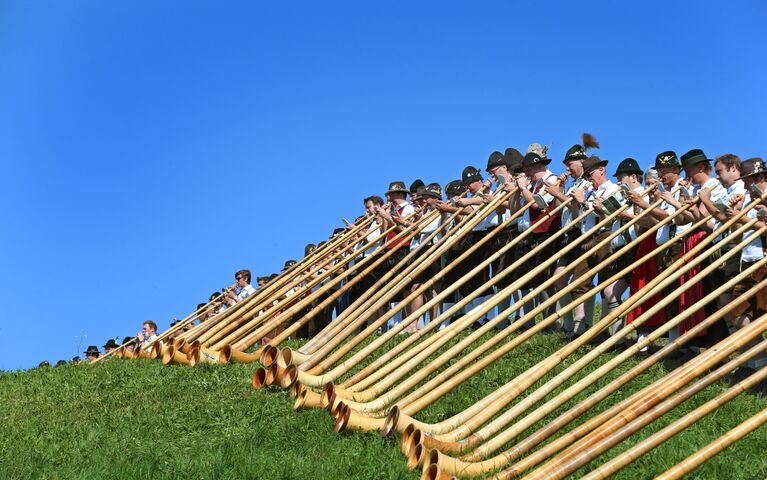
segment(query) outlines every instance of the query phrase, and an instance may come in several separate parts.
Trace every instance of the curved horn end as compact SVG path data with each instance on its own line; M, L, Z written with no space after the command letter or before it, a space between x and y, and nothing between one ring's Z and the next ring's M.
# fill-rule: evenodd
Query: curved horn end
M252 379L252 386L254 389L258 389L262 388L265 384L266 374L266 369L259 367L254 371Z
M396 430L400 414L400 410L398 406L394 405L389 411L387 415L385 420L384 425L381 431L383 436L387 436L393 434ZM412 424L408 424L408 426L412 426Z
M280 384L283 388L288 389L292 387L296 383L298 376L298 371L295 365L289 365L284 371L281 379Z

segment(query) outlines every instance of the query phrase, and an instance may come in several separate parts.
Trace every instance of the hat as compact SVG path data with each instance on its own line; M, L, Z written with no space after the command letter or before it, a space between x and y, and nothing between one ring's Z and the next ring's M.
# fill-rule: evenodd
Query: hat
M279 275L276 273L271 274L268 278L270 280L272 280L278 277Z
M679 161L675 152L671 151L666 151L657 155L654 167L656 170L662 168L670 167L681 168Z
M514 171L518 170L521 171L522 167L523 157L521 153L513 147L510 147L505 150L503 157L509 171Z
M344 233L345 229L343 228L335 228L332 233L331 237L334 237Z
M539 143L531 143L528 148L527 153L535 153L542 158L546 158L547 148L543 146Z
M419 187L421 187L425 186L425 183L420 179L416 179L410 186L409 190L411 194L412 194L416 193Z
M447 195L460 195L467 190L460 180L454 180L445 185L445 191Z
M425 196L431 196L441 200L442 198L442 190L441 186L437 183L432 183L425 187L423 194Z
M568 149L563 160L563 163L566 164L571 161L580 160L587 160L588 156L584 147L578 144L574 144L570 149Z
M499 166L507 166L502 153L495 151L491 153L487 162L487 166L486 171L490 171L491 168Z
M81 362L81 358L78 356L74 356L71 361L71 363L76 364L80 363Z
M57 367L59 366L66 365L67 362L64 360L61 360L57 361L56 365Z
M386 194L400 192L403 193L408 194L411 192L405 187L405 183L401 181L394 181L389 184L389 188L386 193L388 193Z
M538 164L547 165L551 162L551 159L542 156L535 152L528 152L523 159L523 167L533 166Z
M425 186L420 186L418 187L417 188L415 194L410 193L413 198L419 198L425 194L426 188Z
M100 354L99 350L98 350L97 346L93 345L89 346L88 347L84 353L87 355L92 354L96 354L96 355Z
M122 344L126 344L133 343L133 338L131 337L125 337L122 342Z
M473 182L478 181L482 182L482 177L480 172L477 168L470 166L463 169L462 176L462 181L461 179L463 185L467 185Z
M118 348L119 346L115 341L115 339L109 339L105 345L103 347L105 350L109 348ZM171 326L179 322L177 321L171 323Z
M43 361L39 363L38 368L40 368L49 367L50 365L48 361Z
M617 177L623 174L632 174L643 175L644 173L641 169L636 160L632 158L627 158L620 162L614 175L616 177Z
M708 162L710 164L711 160L707 158L703 151L699 149L692 149L683 155L681 158L683 168L687 168L698 163Z
M305 251L304 249L305 255L305 256L310 254L311 253L315 250L316 250L316 245L311 243L305 246Z
M286 261L285 262L282 271L284 271L291 267L297 263L296 260L288 260Z
M584 176L588 175L591 171L595 170L601 166L603 167L608 164L608 160L601 160L598 156L594 155L586 159L583 163L583 170L584 170L583 174Z
M740 169L740 178L742 178L767 172L767 167L763 159L759 158L751 158L741 162Z

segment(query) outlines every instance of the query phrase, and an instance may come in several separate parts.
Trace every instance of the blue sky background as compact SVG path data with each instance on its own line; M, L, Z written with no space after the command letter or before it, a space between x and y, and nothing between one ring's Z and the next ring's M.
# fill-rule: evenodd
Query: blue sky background
M232 283L235 270L248 267L257 275L277 272L287 258L300 258L305 244L325 239L341 220L361 214L363 196L382 193L390 180L450 181L467 165L484 166L490 152L512 146L522 150L531 142L549 143L557 172L564 152L588 130L603 144L599 155L615 164L630 155L646 167L660 150L702 148L712 157L730 151L744 158L767 155L767 63L764 33L767 4L762 0L725 2L295 2L87 1L34 2L5 0L0 5L0 157L3 185L0 191L0 287L4 295L0 333L0 369L30 368L42 360L69 359L90 344L102 345L110 337L135 334L145 319L155 319L164 330L173 317L184 317L213 291Z

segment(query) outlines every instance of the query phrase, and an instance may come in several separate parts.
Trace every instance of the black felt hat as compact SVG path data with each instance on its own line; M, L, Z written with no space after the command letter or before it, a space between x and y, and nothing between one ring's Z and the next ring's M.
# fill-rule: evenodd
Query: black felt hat
M506 163L508 169L512 172L521 172L523 167L523 156L517 149L510 147L505 150L504 155L504 160Z
M286 261L285 262L282 271L284 271L291 267L297 263L296 260L288 260Z
M644 174L636 160L632 158L627 158L620 162L614 175L616 177L625 174L636 174L640 176Z
M693 149L681 156L681 163L683 168L687 168L698 163L710 163L712 160L708 159L703 151L699 149Z
M670 167L681 168L681 165L677 156L675 152L671 151L666 151L657 155L654 167L657 170L661 168L668 168Z
M466 191L466 187L462 184L461 180L454 180L445 185L445 191L448 196L455 195L460 195Z
M424 188L423 195L426 196L430 196L442 200L442 189L440 185L436 183L431 183Z
M493 151L489 157L487 163L486 171L490 172L490 169L499 166L506 166L507 164L504 159L504 155L497 151Z
M96 355L100 354L99 350L98 350L97 346L93 345L89 346L88 347L84 353L87 355L92 354L96 354Z
M317 248L315 244L311 243L305 246L305 251L304 249L305 255L305 256L308 255L313 252Z
M416 179L411 185L409 191L412 194L416 194L419 187L424 187L425 183L420 179Z
M394 181L389 184L389 187L386 193L388 194L391 193L395 193L399 192L402 193L409 194L410 192L406 187L404 182L400 181Z
M76 364L80 363L81 362L81 358L78 356L74 356L71 361L71 363Z
M38 366L38 368L42 368L49 367L50 365L50 364L47 360L43 360L45 361L40 362Z
M577 144L568 149L563 160L563 163L566 164L571 161L580 160L587 160L588 156L585 149L582 145Z
M463 185L468 185L476 181L482 181L482 177L481 173L476 167L468 166L463 170L462 175L462 180Z
M109 339L105 345L103 345L103 347L105 350L109 348L117 348L120 346L116 343L115 339ZM175 322L171 324L172 327L175 323L179 323L177 322Z
M65 365L68 363L64 360L61 360L57 361L56 365L57 367L60 366Z
M743 178L763 173L767 173L767 167L763 159L759 158L751 158L741 162L740 169L740 178Z
M584 176L588 175L591 172L595 170L600 167L604 167L608 164L608 160L603 160L595 155L586 159L583 163Z
M131 337L125 337L122 343L124 344L133 343L133 338Z
M538 164L547 165L551 162L551 159L546 157L541 157L538 153L534 152L528 152L523 159L523 167L533 166Z

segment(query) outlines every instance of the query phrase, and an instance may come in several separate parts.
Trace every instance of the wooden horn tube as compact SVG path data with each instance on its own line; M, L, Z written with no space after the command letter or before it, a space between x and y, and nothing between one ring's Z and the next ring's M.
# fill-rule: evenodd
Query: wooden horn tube
M265 386L266 376L266 371L263 367L258 367L254 372L252 376L252 387L255 389L259 389Z
M764 409L756 415L750 418L690 456L681 462L657 477L656 480L676 480L693 471L722 451L767 422L767 409Z
M294 365L300 365L305 362L310 358L310 355L305 354L287 347L286 347L281 350L277 361L282 363L283 366Z
M275 346L271 345L265 345L260 351L260 363L266 367L270 367L275 361L278 355L279 351Z
M220 353L222 362L245 363L255 363L259 361L260 355L253 353L248 353L235 349L229 345L227 345L222 348Z
M169 346L163 355L162 360L163 364L168 365L190 365L190 361L186 354L178 351L173 346Z
M323 408L320 402L320 394L319 394L308 388L304 388L304 389L300 391L293 406L293 410L297 410Z
M604 479L642 456L681 431L736 397L767 377L767 369L761 369L743 381L719 395L714 399L697 408L658 432L609 461L582 478L590 480ZM767 347L767 341L762 341L743 354L724 365L697 382L692 386L652 409L602 442L595 447L608 449L624 438L663 415L693 395L722 377L755 356L764 352ZM578 462L583 462L579 457Z
M767 329L767 314L730 336L686 364L626 399L561 436L526 458L500 473L498 478L514 478L523 472L532 468L574 442L583 445L579 440L588 440L602 435L632 419L638 409L644 410L653 406L710 367L741 347L747 342ZM558 465L561 455L555 457L537 470L535 476ZM571 456L577 449L568 449L563 452Z
M378 430L383 426L384 418L376 418L367 416L345 405L343 409L336 420L335 427L335 431L340 433L341 432L347 430L373 431Z

